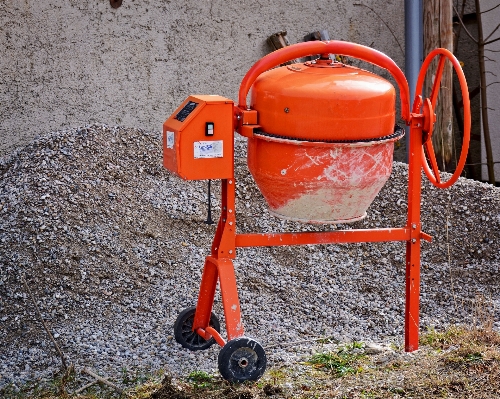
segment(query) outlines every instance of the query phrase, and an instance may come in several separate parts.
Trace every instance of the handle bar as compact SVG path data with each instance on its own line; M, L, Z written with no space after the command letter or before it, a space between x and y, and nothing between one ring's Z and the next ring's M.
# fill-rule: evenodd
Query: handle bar
M386 55L369 47L353 43L340 41L310 41L289 46L275 51L265 56L255 63L245 75L240 85L238 101L240 108L247 109L246 100L247 95L251 87L259 75L264 72L283 63L294 59L316 54L339 54L356 58L370 63L387 70L393 76L397 83L400 91L402 119L409 123L410 119L409 96L409 89L407 81L402 71L392 59Z

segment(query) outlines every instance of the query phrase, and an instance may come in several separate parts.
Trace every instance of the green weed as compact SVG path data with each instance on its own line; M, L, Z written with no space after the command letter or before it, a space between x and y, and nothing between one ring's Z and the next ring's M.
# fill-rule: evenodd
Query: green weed
M466 355L464 357L467 362L477 362L482 360L484 355L478 352L473 352L475 353L470 353Z
M193 386L196 389L212 388L213 386L214 380L213 382L213 377L207 373L203 371L194 371L189 374L189 375L187 379Z
M327 370L332 373L337 377L341 377L348 374L357 374L363 370L360 364L360 360L366 356L362 353L352 351L355 349L363 349L364 343L354 342L341 348L336 352L328 352L318 353L312 356L308 363L313 365L314 367Z
M365 343L361 342L354 341L350 344L346 345L346 349L363 349L365 345L363 344Z

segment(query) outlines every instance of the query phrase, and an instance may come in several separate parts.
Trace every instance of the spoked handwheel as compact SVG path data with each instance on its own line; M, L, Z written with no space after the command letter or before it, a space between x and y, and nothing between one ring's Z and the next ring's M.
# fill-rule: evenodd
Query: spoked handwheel
M218 357L218 365L219 371L223 378L231 382L257 381L262 376L266 369L267 361L264 349L257 341L246 337L240 337L229 341L221 350Z
M182 311L177 318L174 324L174 336L177 342L184 347L193 351L207 349L217 341L212 337L208 340L206 340L195 331L192 331L196 307L191 307ZM220 322L212 311L209 326L213 328L218 332L220 332Z
M454 184L460 175L465 164L469 147L471 122L469 94L466 80L459 62L451 52L443 48L439 48L432 51L426 58L421 68L417 82L415 102L413 108L413 112L420 112L424 114L422 161L422 166L425 173L433 185L440 188L447 188ZM446 59L452 63L459 80L461 89L464 111L464 123L462 147L459 160L454 173L448 181L442 181L436 159L436 157L431 138L435 117L434 111L436 108L440 85ZM431 97L422 101L421 93L425 77L428 69L432 61L436 56L439 56L438 64L431 93ZM427 160L427 156L429 158L430 166Z

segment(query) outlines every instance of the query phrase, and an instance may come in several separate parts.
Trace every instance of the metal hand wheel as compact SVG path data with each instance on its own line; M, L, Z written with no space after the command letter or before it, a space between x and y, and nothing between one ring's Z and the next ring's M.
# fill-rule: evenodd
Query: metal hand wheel
M182 345L182 347L189 349L193 351L207 349L216 342L213 337L207 340L200 336L197 332L192 330L196 308L197 307L191 307L182 311L177 318L174 324L174 336L177 342ZM209 326L213 328L218 332L220 332L220 324L218 319L212 311Z
M462 171L466 161L469 146L471 121L469 94L466 80L459 62L451 52L443 48L439 48L432 51L426 58L421 68L417 82L416 89L416 96L413 108L414 113L422 112L424 116L422 158L422 166L426 175L433 185L439 188L448 188L456 182ZM459 160L456 167L455 171L449 180L444 183L441 179L431 138L434 124L436 118L434 112L436 108L440 85L446 59L452 63L459 80L462 94L464 113L464 123L462 147ZM437 56L439 56L438 65L430 97L422 100L422 91L424 80L431 62ZM426 151L430 162L430 167L426 157L425 153Z

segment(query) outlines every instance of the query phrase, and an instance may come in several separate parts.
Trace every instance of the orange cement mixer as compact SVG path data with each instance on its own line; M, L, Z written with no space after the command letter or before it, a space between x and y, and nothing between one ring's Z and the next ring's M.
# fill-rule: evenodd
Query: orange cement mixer
M442 49L433 50L424 62L417 83L416 96L410 113L408 84L402 71L389 57L373 49L352 43L335 41L323 42L319 41L298 44L278 50L262 58L247 72L240 85L238 106L225 97L204 95L190 96L163 125L164 167L185 179L222 179L221 212L210 255L206 258L197 305L186 309L179 314L174 326L175 339L184 347L193 350L203 350L217 342L222 348L218 357L219 372L229 381L258 380L266 369L265 351L258 341L244 336L233 264L237 247L248 247L338 243L406 241L405 350L412 351L418 349L420 266L420 241L432 238L420 229L421 168L436 187L450 187L460 176L467 155L470 131L470 110L467 84L459 63L449 51ZM391 174L394 142L403 136L403 129L395 125L396 90L388 81L370 72L331 60L328 54L339 54L356 58L386 69L398 84L401 107L401 117L410 128L410 138L407 224L402 227L285 233L236 233L234 151L234 131L248 138L248 167L272 214L278 217L304 222L323 223L345 223L362 219L370 205ZM441 78L446 59L451 62L457 74L462 93L464 109L463 145L456 170L448 181L441 180L431 139ZM212 311L216 286L219 281L226 325L227 340L221 336L218 318ZM422 97L423 80L432 60L438 57L432 91L428 99ZM288 61L314 54L322 54L318 60L278 67ZM251 87L250 104L246 102Z

